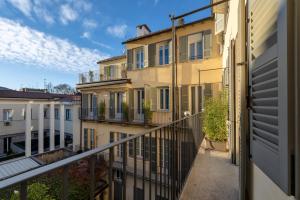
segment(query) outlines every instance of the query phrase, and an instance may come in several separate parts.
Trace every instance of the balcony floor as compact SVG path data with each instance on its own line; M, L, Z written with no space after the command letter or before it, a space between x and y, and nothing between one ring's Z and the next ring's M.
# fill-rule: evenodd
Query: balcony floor
M181 195L180 199L185 200L189 199L194 200L198 199L205 200L238 200L238 178L239 176L238 167L230 163L229 153L225 152L221 152L206 150L200 148L188 178Z

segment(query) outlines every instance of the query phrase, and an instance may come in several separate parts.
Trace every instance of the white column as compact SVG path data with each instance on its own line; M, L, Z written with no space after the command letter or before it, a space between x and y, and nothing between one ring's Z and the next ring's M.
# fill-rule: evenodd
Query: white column
M80 148L80 132L81 134L80 125L79 114L78 109L79 111L80 107L81 106L74 104L72 106L72 125L73 129L72 133L73 145L73 150L74 152L79 150Z
M44 105L42 104L39 105L38 123L38 153L43 153L44 151Z
M65 142L65 129L64 125L65 115L65 111L64 106L62 103L60 106L60 148L64 148Z
M50 139L50 151L54 150L55 148L55 127L54 129L55 125L54 112L54 102L51 102L50 107L50 133L49 135Z
M26 103L26 113L25 130L25 156L27 157L31 156L31 104L30 101L27 105Z

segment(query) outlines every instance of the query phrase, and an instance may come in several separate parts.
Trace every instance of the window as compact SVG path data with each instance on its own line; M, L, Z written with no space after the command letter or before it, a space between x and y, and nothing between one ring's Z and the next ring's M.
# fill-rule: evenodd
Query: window
M55 108L55 119L59 119L59 112L58 108Z
M160 110L169 110L169 88L162 88L160 89L159 90L159 98L160 106Z
M189 47L188 51L189 56L189 60L193 60L207 58L211 56L212 42L211 36L211 32L210 30L199 33L195 34L193 34L188 36L188 47Z
M47 117L48 115L48 109L44 109L44 117L45 119L49 117Z
M124 147L123 144L121 144L117 146L117 155L118 157L123 158L123 154L124 150L123 151ZM126 133L121 133L117 132L116 135L117 141L126 138L127 134L126 136Z
M90 144L91 148L95 148L95 129L90 129Z
M88 149L88 129L86 128L84 128L84 148L85 150Z
M190 46L190 60L195 60L195 43L191 43Z
M12 121L13 117L13 115L12 117L13 113L12 109L4 109L3 112L3 121Z
M141 137L137 138L136 139L136 156L138 157L142 157L142 141ZM129 144L129 155L130 157L134 157L134 140L130 140L128 144ZM133 136L131 133L129 136Z
M136 57L136 67L137 69L141 69L144 68L144 50L143 48L139 48L137 49L136 50L136 55L135 53Z
M166 44L160 45L159 48L159 65L169 64L169 45L168 43Z
M71 110L70 109L66 109L66 115L65 120L67 121L71 121L72 119L71 114Z

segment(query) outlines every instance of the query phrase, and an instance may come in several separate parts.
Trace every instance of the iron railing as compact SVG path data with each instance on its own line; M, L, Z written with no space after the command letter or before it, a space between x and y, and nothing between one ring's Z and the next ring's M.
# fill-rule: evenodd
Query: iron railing
M127 78L126 71L126 70L121 71L116 74L112 75L100 74L100 72L96 70L93 71L85 72L79 74L79 84L92 83L94 82L107 81L120 79Z
M201 114L199 113L192 116L184 118L156 128L147 130L143 133L138 134L127 137L122 135L117 141L116 137L110 137L110 143L105 145L79 154L32 170L1 181L0 182L0 199L11 199L12 196L17 195L22 200L27 198L34 189L38 192L43 191L43 195L47 195L55 199L124 199L179 199L182 190L196 155L198 149L203 138L201 122Z

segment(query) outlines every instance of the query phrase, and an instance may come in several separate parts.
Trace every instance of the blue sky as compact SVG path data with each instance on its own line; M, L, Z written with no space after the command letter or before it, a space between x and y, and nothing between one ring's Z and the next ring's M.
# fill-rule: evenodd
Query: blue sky
M209 4L210 0L90 0L0 0L0 86L8 87L14 89L18 89L21 87L36 87L43 88L45 79L55 85L61 83L67 83L74 87L77 81L79 73L98 68L96 61L112 56L122 54L124 50L122 41L135 36L135 27L139 24L147 24L153 32L170 26L169 14L180 14L203 6ZM194 15L185 19L188 22L211 15L208 9L207 11Z

